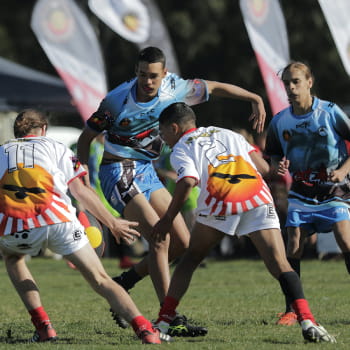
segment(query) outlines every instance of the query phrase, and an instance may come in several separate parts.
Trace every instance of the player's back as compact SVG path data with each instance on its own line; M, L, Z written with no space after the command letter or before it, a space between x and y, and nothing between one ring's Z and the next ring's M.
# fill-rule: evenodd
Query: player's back
M73 177L73 168L72 163L63 160L68 149L62 144L45 137L28 137L7 141L0 149L0 214L2 218L0 225L0 235L55 223L70 221L73 213L69 198L66 193L68 180ZM70 172L70 177L66 176L65 171Z
M172 164L178 175L178 180L183 177L192 177L198 179L201 192L198 201L198 212L204 215L216 215L223 216L249 210L255 207L272 202L270 193L266 184L257 170L249 155L255 149L242 136L229 130L216 127L202 127L185 134L174 147L171 157Z

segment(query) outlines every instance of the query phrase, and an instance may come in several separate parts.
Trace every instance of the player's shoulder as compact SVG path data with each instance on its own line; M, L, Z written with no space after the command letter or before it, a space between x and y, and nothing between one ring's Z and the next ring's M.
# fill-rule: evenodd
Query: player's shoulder
M314 97L314 101L315 109L318 108L326 111L330 113L338 112L340 109L340 107L334 102L326 100L324 100Z
M50 137L44 136L46 137L43 137L39 140L38 141L45 145L47 148L54 149L57 153L74 152L69 148L64 144L64 143Z
M163 78L161 88L164 92L164 90L169 91L174 91L180 87L185 81L184 79L175 73L169 72L167 72L166 76Z
M116 97L119 95L121 95L129 92L136 81L136 77L133 78L124 82L117 86L113 89L108 92L105 98L105 99L109 99L111 97L115 98Z
M291 106L288 106L286 107L274 115L272 119L271 120L271 124L277 123L279 120L285 117L292 115L292 113Z

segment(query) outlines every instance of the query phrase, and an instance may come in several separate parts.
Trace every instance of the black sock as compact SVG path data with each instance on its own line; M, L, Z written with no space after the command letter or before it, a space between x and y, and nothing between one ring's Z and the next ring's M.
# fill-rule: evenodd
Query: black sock
M279 278L279 282L282 290L285 296L286 302L286 312L290 312L293 311L291 306L293 302L297 299L305 299L300 279L298 275L295 271L289 271L291 272L286 272L281 274Z
M140 281L143 277L139 276L133 267L131 269L125 272L118 276L113 278L113 280L123 287L126 291L127 291L134 287L135 284Z
M343 255L345 262L346 267L349 274L350 274L350 252L344 252Z

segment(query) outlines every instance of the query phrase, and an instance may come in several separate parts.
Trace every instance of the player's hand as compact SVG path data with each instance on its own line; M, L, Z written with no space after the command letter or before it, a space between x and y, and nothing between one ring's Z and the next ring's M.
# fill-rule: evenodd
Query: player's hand
M342 170L341 168L332 171L329 176L330 181L334 182L332 183L337 183L342 182L345 178L347 174L347 172Z
M277 171L278 175L284 176L287 172L290 164L290 161L286 159L281 160L278 164L278 167Z
M130 221L123 219L119 218L115 218L115 219L111 228L110 226L109 228L112 234L115 238L117 243L119 244L121 240L122 239L125 243L129 245L135 242L135 241L139 236L140 238L140 233L134 229L138 226L138 222Z
M257 101L252 102L252 112L249 118L249 121L253 121L253 129L255 129L259 133L263 132L266 117L266 113L263 101L261 98Z
M165 217L163 217L157 222L153 228L151 236L153 241L158 242L165 240L167 233L171 231L170 230L172 226L172 221L168 219Z

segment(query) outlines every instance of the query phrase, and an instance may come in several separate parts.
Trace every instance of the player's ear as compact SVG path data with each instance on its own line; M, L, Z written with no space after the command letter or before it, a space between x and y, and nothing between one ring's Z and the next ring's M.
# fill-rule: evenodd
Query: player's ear
M46 124L45 126L44 124L41 129L41 136L46 136L47 128Z
M308 83L310 90L312 88L313 84L313 79L314 78L310 77Z
M163 71L163 77L165 77L168 71L169 70L165 67Z
M174 134L178 134L180 129L179 125L176 123L171 123L171 129Z

